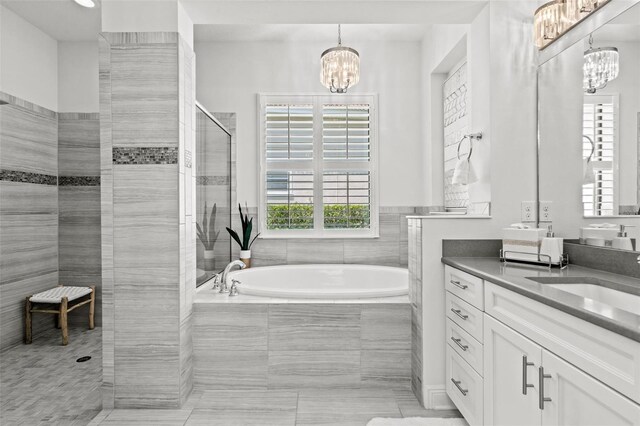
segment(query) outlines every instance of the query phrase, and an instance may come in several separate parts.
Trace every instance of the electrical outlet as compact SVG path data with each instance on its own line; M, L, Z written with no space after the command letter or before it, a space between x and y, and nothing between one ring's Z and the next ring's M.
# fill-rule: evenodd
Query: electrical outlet
M540 204L540 222L551 222L553 221L552 216L552 202L550 201L541 201Z
M523 201L521 204L521 222L535 222L536 218L536 202L530 201Z

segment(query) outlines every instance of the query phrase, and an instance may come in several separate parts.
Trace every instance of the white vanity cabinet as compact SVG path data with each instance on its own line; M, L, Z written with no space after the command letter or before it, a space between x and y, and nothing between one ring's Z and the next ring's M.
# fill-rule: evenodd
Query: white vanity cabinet
M471 425L572 425L640 425L640 343L548 306L487 281L481 281L484 296L482 320L474 319L467 329L463 320L452 311L447 313L447 389L450 397ZM447 310L465 308L464 316L479 303L469 306L475 290L462 300L448 290L446 296ZM445 275L448 279L453 275L467 277L455 272L455 268L447 267ZM451 337L470 347L465 351ZM477 389L478 383L482 383L482 390ZM459 383L464 393L453 381ZM482 407L476 405L481 399Z

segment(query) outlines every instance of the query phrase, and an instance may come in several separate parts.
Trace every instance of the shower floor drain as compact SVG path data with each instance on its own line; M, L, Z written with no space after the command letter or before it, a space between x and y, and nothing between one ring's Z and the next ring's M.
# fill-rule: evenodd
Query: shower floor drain
M91 359L91 356L83 356L81 357L76 360L76 362L81 363L81 362L85 362Z

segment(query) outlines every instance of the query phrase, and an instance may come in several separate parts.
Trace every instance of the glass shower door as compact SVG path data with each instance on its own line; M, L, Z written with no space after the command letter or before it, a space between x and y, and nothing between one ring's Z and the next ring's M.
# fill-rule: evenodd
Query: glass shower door
M208 280L216 273L221 271L231 260L231 239L225 227L231 227L231 136L227 130L222 127L212 115L205 111L198 105L196 119L196 197L197 269L196 284L200 285Z

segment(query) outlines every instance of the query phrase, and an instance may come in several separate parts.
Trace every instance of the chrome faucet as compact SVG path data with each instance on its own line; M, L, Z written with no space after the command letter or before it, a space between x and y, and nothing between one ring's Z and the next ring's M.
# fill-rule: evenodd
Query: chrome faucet
M228 273L232 270L234 266L239 266L241 270L242 269L246 267L245 263L240 260L235 260L231 262L230 262L224 269L222 273L219 293L223 293L228 291L229 289L227 285L227 277Z

